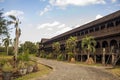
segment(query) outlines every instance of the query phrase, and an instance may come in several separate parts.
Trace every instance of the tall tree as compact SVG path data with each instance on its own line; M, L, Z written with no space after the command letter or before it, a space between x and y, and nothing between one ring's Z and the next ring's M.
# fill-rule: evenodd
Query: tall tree
M77 40L78 42L77 37L70 37L66 42L66 49L70 52L74 53L75 55L75 49L77 45L76 41L77 43Z
M18 26L21 22L20 23L19 19L12 15L9 15L9 16L12 20L13 21L9 21L8 24L14 24L16 30L15 33L15 48L14 46L15 52L15 58L17 59L18 50L19 38L21 34L21 31L19 27Z
M77 42L77 40L78 42L77 37L70 37L66 42L66 50L68 51L67 55L68 53L68 62L73 56L75 58L76 53L75 49L76 51Z
M54 50L55 55L58 55L60 52L60 43L58 42L56 42L52 44L52 47Z
M8 38L3 39L4 45L6 49L7 54L8 56L9 48L10 43L11 45L11 40L9 36L6 37Z
M86 36L86 37L82 39L82 45L81 46L83 50L87 52L87 59L89 59L90 53L93 52L94 54L95 50L96 42L92 36Z
M0 10L0 36L5 35L9 34L8 33L7 22L8 21L4 18L3 14L3 10Z

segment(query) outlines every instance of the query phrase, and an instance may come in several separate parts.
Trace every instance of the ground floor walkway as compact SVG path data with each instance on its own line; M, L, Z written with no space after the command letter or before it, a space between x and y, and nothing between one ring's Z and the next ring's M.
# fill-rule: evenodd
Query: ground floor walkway
M42 77L34 79L35 80L119 80L119 79L110 73L109 73L102 68L92 67L85 66L77 64L74 64L62 62L53 60L49 60L45 59L37 58L38 62L39 62L46 65L51 66L53 69L53 71L46 75Z

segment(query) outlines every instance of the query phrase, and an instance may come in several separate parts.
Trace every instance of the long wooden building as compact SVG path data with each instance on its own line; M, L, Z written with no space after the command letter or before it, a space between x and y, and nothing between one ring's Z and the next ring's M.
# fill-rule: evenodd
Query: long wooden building
M43 45L42 48L44 50L47 52L51 52L52 50L52 44L55 42L60 42L61 46L61 51L65 52L65 43L67 39L71 36L76 36L78 38L77 47L80 50L77 53L77 60L85 60L86 58L87 53L86 55L86 53L82 52L81 46L81 42L82 38L84 38L86 36L93 36L97 42L96 49L96 53L95 51L96 57L97 62L101 62L102 61L103 51L103 47L105 50L105 61L106 63L110 55L110 60L108 62L110 61L110 63L115 61L114 57L116 56L111 56L114 54L111 54L111 49L113 45L114 48L112 53L116 54L120 54L120 10L118 11L113 13L96 20L81 26L77 28L73 29L69 31L54 37L50 39L48 39L44 41L42 38L41 43ZM92 52L91 55L92 57Z

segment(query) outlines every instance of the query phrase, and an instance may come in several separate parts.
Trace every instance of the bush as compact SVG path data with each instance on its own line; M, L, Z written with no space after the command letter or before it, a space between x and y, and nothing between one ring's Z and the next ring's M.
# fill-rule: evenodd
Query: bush
M50 53L45 57L48 59L52 59L53 58L53 54L51 53Z
M62 61L66 60L65 59L65 56L63 54L59 54L57 57L57 60Z
M42 58L46 58L46 55L44 51L41 51L40 54L41 59Z
M28 53L24 53L23 55L23 53L19 55L18 58L19 61L29 61L30 59L29 54Z
M68 60L69 60L74 57L74 54L72 52L68 52Z

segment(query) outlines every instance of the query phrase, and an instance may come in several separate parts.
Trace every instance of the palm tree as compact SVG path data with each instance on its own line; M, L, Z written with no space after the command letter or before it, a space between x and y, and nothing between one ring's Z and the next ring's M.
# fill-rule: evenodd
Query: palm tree
M12 20L13 21L9 21L8 24L14 24L16 30L15 33L15 47L14 45L15 51L15 58L17 61L18 48L19 40L20 34L21 36L21 31L19 27L18 26L21 22L20 23L19 19L12 15L9 15L9 16Z
M66 49L70 52L71 52L75 53L75 49L77 45L76 41L77 43L77 37L70 37L66 42Z
M52 48L54 49L55 53L55 55L58 55L60 52L60 43L58 42L56 42L52 44Z
M9 48L9 44L11 44L11 40L8 35L7 38L3 39L4 45L6 48L7 56L8 54Z
M86 51L87 53L87 59L89 59L90 53L93 52L94 54L95 50L96 42L92 36L86 36L86 37L82 39L82 46L81 44L82 49Z
M7 24L6 25L7 20L3 17L3 10L0 10L0 36L4 35L8 35L8 31ZM0 38L1 40L1 36Z
M70 37L66 42L66 48L68 52L68 53L72 53L73 54L69 54L72 55L75 57L76 52L75 51L77 44L77 37ZM68 59L69 61L69 57L71 56L68 56Z

